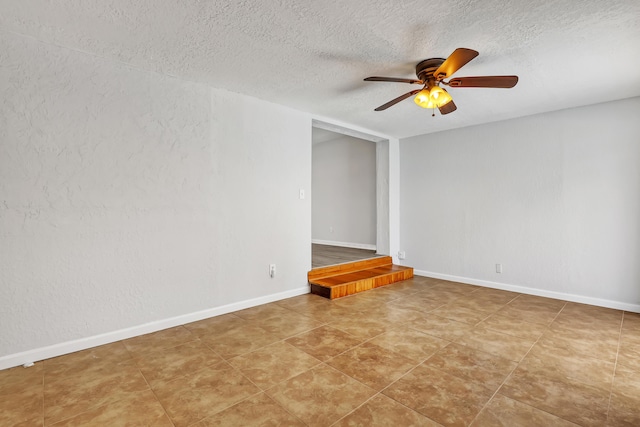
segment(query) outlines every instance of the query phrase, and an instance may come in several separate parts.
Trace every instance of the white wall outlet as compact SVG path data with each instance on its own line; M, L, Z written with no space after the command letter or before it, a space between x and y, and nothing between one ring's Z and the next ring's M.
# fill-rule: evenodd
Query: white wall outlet
M270 264L269 267L269 274L271 278L274 278L276 274L276 265L274 264Z
M406 257L406 251L399 251L398 254L398 258L402 260L404 260Z
M300 189L299 192L299 199L305 199L305 191L304 189Z
M329 228L329 232L332 233L333 233L334 229L333 226L330 226Z
M503 269L502 268L502 264L497 264L495 265L496 271L496 273L502 273Z

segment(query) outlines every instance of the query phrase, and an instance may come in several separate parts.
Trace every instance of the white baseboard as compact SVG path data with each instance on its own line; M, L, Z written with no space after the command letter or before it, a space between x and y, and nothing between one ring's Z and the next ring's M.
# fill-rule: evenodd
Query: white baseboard
M347 242L328 241L324 240L312 239L312 243L315 244L334 246L351 248L371 250L375 250L377 249L376 245L370 244L355 243Z
M243 301L170 318L156 321L124 329L66 342L0 357L0 370L39 361L90 348L146 334L224 314L284 299L309 293L309 286L304 286L296 289Z
M636 304L632 304L604 299L578 295L558 292L502 283L470 278L450 275L414 269L414 275L422 276L451 281L475 285L514 292L557 299L621 310L638 313L640 313L640 305Z

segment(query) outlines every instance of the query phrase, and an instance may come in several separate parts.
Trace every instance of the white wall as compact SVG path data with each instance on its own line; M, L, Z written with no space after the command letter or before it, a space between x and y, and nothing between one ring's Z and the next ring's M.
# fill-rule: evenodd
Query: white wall
M636 311L640 310L640 147L640 97L410 138L401 141L400 245L407 253L406 263L414 267L422 274L564 298ZM504 273L496 274L495 263L503 264Z
M314 241L338 243L348 246L375 248L376 242L376 143L344 135L339 135L336 139L313 144L312 153L312 237Z
M0 39L0 368L42 358L272 299L307 292L306 272L310 267L311 203L298 198L298 190L311 187L311 117L273 104L144 71L5 32ZM268 264L277 263L278 273L274 280L268 277Z

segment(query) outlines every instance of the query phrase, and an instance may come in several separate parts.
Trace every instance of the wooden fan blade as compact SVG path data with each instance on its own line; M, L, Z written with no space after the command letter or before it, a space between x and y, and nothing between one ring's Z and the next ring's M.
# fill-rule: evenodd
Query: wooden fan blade
M477 56L480 54L477 51L465 48L457 48L440 66L433 74L437 81L448 78L458 70Z
M440 107L439 108L440 113L443 115L448 114L456 110L458 108L457 107L453 101L453 100Z
M482 76L480 77L464 77L451 79L447 84L451 87L474 87L497 88L512 88L518 83L518 76Z
M415 90L410 92L409 92L402 95L380 106L375 109L375 111L381 111L386 109L413 95L417 94L421 90Z
M364 81L369 81L390 82L397 82L415 84L422 84L424 83L420 80L412 79L401 78L385 77L379 77L373 76L375 77L369 77L364 79Z

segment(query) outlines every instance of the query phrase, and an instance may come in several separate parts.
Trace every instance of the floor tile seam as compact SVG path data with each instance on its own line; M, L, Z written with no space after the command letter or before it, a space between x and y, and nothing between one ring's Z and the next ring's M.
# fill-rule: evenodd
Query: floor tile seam
M138 353L131 350L126 345L124 345L127 351L132 359L142 358L146 357L150 354L161 351L165 351L173 349L177 347L197 341L201 341L200 336L196 335L190 331L188 332L194 336L194 338L188 341L182 342L178 344L151 350L140 353L136 356ZM124 343L125 339L120 341ZM189 329L185 328L187 331Z
M614 369L615 367L616 361L610 361L612 360L596 357L594 357L590 355L576 354L572 354L571 356L566 356L569 358L587 361L588 362L593 361L609 363L614 364ZM549 357L553 357L557 356L556 354L553 354ZM543 336L539 337L543 339ZM559 348L553 348L557 350ZM572 353L576 353L573 350ZM566 357L564 356L558 356L560 357Z
M622 320L620 326L618 337L618 343L614 365L613 377L611 383L610 389L609 400L607 407L606 418L608 422L609 418L609 414L611 409L611 403L614 391L614 387L615 379L617 371L619 354L620 354L620 350L622 334L622 331L624 323L624 317L625 315L623 310Z
M92 411L97 409L111 405L130 398L131 397L122 397L122 398L111 401L105 403L94 405L80 412L75 413L67 417L57 420L53 423L46 424L46 418L44 412L44 397L43 400L43 426L54 426L62 422ZM134 393L140 393L148 391L153 391L147 382L147 386L149 386L149 390L139 390Z
M221 361L227 361L227 358L225 357L217 351L210 345L205 342L203 342L203 346L204 345L215 354L219 357L220 357ZM235 355L232 357L231 358L239 356L240 355ZM249 353L251 352L246 352L248 353L243 353L242 355ZM265 347L264 345L263 347L259 347L261 348Z
M114 403L121 400L125 399L125 397L121 398L123 399L118 399L114 401L110 401L106 403L94 405L82 412L72 415L71 417L65 418L61 420L58 420L54 423L59 423L59 422L73 417L85 412L107 405ZM132 392L137 393L149 390L153 391L146 378L143 374L137 365L133 367L138 371L138 373L144 381L147 386L147 390L138 390ZM46 422L46 412L47 406L46 399L46 395L44 391L44 383L43 386L43 392L42 396L43 406L43 418Z
M290 411L271 396L264 391L261 393L263 394L268 398L275 404L283 410L301 423L306 426L309 424L305 422L296 415ZM248 398L244 400L248 400L250 398Z
M522 358L517 365L498 388L494 394L500 393L499 392L513 374L520 366L527 356L539 341L543 337L541 336L534 343L526 354ZM559 418L565 419L567 421L572 422L574 421L567 420L559 415L555 414L543 409L530 404L528 405L540 410L550 413L555 416ZM599 388L576 379L572 379L572 380L588 387ZM504 395L506 397L508 397L514 400L518 400L521 403L528 404L512 397ZM560 381L563 381L559 378L554 378ZM561 313L559 311L558 315Z
M386 390L399 381L403 378L409 375L416 369L423 365L428 366L424 364L429 360L429 359L440 351L452 344L453 342L449 341L447 344L431 355L421 362L417 364L398 378L380 390L378 393L383 394L385 390ZM390 398L397 402L402 404L402 403L385 394L385 396ZM433 369L437 369L437 368L432 367ZM440 372L444 372L442 371L438 369ZM403 406L407 406L404 403ZM413 408L408 408L411 409Z
M145 377L145 380L147 383L157 402L159 403L163 410L166 416L174 427L175 427L175 423L174 423L172 418L169 415L165 406L162 402L157 394L155 389L153 389Z
M484 411L491 401L495 396L502 388L508 381L512 376L515 371L519 368L522 362L531 351L534 346L536 345L540 338L540 336L530 347L529 349L516 364L508 375L504 378L502 382L495 390L491 396L476 415L472 421L471 420L470 426L474 422L482 411Z
M488 406L493 399L499 392L504 385L511 377L517 368L518 368L519 364L516 364L516 365L511 371L505 378L502 382L496 389L480 410L475 416L469 424L470 425L472 425L478 417Z
M265 392L258 387L260 391L244 398L229 405L219 410L212 414L209 414L204 417L197 420L189 424L190 427L204 420L215 416L226 410L235 406L245 401L264 393ZM173 421L169 416L169 418L174 425ZM166 414L166 409L165 412Z
M234 367L239 373L257 387L261 392L265 392L270 389L287 381L297 376L316 368L324 362L310 355L308 355L317 360L317 363L310 367L305 369L301 372L297 372L290 376L284 377L284 379L279 380L265 388L257 384L250 378L240 369Z
M553 413L545 409L536 406L526 402L519 400L519 399L502 393L498 390L492 398L493 399L496 395L500 395L504 397L515 401L521 404L550 415L557 418L561 419L575 425L575 426L582 427L582 425L563 417L563 416Z
M151 390L155 392L160 389L165 388L171 384L181 379L195 375L213 366L221 364L225 364L232 369L236 370L226 359L222 358L221 360L211 365L202 366L197 369L181 375L176 376L167 381L163 382L154 388L149 383L142 373L144 380L149 386Z

